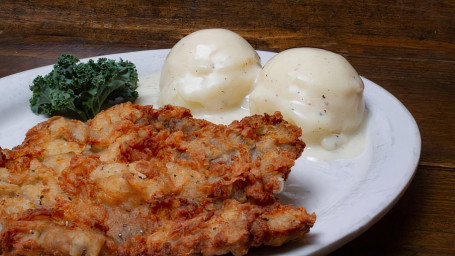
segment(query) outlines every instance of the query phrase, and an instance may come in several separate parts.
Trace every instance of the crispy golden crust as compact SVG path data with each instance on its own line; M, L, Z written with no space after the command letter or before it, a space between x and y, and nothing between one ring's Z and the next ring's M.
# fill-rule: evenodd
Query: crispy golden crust
M249 248L264 245L278 246L289 240L300 237L309 231L315 220L315 214L308 214L302 207L282 206L274 196L274 192L279 191L296 159L301 155L305 145L299 138L300 130L284 121L280 114L249 117L228 126L217 125L193 118L188 110L180 107L167 106L161 109L124 103L102 112L86 123L55 117L32 128L21 145L11 150L0 150L0 254L5 255L184 255L195 254L214 255L232 252L235 256L246 254Z

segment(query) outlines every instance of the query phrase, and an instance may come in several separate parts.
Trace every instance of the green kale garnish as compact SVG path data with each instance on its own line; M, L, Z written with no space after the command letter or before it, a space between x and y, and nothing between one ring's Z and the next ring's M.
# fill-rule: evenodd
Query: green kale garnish
M34 79L30 89L33 93L30 102L31 110L37 114L43 114L51 116L60 115L85 121L92 118L101 110L117 103L129 101L133 102L138 97L137 88L138 77L136 66L132 63L121 59L118 62L104 58L99 58L96 62L90 59L87 63L79 63L79 59L70 54L62 54L58 59L51 72L44 76L38 76Z

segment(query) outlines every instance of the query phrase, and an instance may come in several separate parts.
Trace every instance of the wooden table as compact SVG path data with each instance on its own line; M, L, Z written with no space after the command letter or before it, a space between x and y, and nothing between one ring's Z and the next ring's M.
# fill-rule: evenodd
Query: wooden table
M422 136L421 159L414 179L406 193L390 212L376 224L362 235L333 253L333 255L455 255L455 1L446 0L440 1L341 1L210 1L144 1L119 0L115 1L31 1L3 0L0 5L0 77L33 68L54 63L61 53L72 53L81 58L114 53L150 49L171 48L180 38L198 29L220 27L235 31L247 39L256 49L278 51L294 47L310 46L327 49L344 55L361 75L377 83L393 94L406 106L416 119Z

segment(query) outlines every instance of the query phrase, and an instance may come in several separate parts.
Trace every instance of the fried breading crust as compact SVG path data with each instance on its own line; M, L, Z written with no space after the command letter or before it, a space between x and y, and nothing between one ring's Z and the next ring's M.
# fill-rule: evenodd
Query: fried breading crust
M280 204L273 193L280 191L295 161L301 154L305 145L300 139L300 129L285 122L280 114L248 117L226 126L192 118L190 111L182 107L167 106L161 109L124 103L102 112L86 123L55 116L29 130L23 143L11 150L0 149L0 255L188 255L192 254L217 255L231 252L235 255L247 254L249 248L264 245L278 246L289 240L301 237L314 225L315 214L308 214L304 208Z

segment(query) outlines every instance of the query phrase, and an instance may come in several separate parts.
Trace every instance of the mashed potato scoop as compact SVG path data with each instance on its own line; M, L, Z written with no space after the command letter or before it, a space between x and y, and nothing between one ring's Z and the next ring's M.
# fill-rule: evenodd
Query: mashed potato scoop
M356 71L345 58L338 54L326 50L313 48L295 48L281 52L268 61L258 76L251 94L249 98L251 114L272 113L279 110L288 121L302 128L302 137L309 146L321 146L327 150L335 150L347 142L350 135L354 134L362 124L365 114L365 105L363 99L364 84Z
M196 114L202 112L206 113L222 111L233 108L238 107L252 88L253 83L261 68L260 57L249 43L239 35L226 29L204 29L192 33L181 39L171 50L166 59L162 69L159 86L160 90L159 105L171 104L186 107Z

